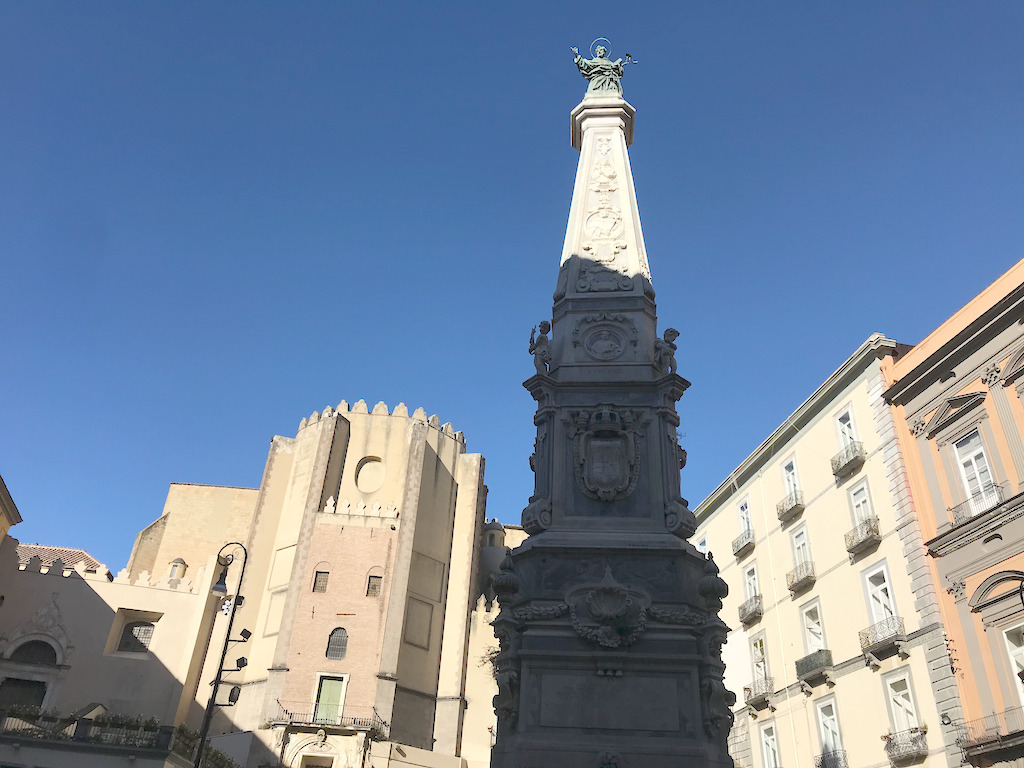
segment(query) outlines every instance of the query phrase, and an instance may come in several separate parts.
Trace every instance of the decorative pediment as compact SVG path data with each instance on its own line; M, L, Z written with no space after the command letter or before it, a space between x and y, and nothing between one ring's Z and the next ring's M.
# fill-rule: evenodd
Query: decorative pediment
M1024 572L1012 570L1010 571L1001 571L990 576L983 581L974 592L967 603L973 612L978 611L990 604L1011 596L1018 601L1024 587Z
M1008 386L1021 377L1024 373L1024 347L1021 347L1010 359L1005 368L1002 374L1002 382L1004 386Z
M929 438L933 437L938 431L955 422L982 403L986 395L985 391L951 397L938 409L926 425L925 430Z

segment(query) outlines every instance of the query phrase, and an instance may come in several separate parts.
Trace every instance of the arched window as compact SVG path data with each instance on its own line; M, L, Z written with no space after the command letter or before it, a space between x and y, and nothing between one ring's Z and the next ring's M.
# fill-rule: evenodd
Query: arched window
M10 660L15 662L32 664L53 665L57 665L57 655L52 645L44 641L37 640L25 643L16 648L10 655Z
M327 646L326 655L326 659L337 660L344 659L346 654L348 637L345 628L336 628L330 634Z
M383 576L379 575L369 575L367 580L366 595L368 597L381 597L382 589Z
M325 570L319 570L315 572L312 591L315 593L326 593L329 579L329 572Z
M154 630L154 623L146 621L138 621L126 624L123 630L118 647L118 651L131 652L147 652Z

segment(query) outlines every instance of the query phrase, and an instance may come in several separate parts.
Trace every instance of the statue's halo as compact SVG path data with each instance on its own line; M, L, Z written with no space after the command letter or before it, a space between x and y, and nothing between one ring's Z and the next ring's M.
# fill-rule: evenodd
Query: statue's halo
M592 42L589 49L592 58L596 58L595 48L600 44L602 45L610 55L611 47L611 43L609 39L603 37L599 37Z

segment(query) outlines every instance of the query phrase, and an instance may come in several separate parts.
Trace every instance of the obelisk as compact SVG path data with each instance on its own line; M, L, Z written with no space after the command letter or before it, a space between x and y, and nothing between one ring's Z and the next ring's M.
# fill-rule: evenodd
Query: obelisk
M733 767L726 745L735 697L724 688L721 649L728 629L717 616L727 589L714 563L688 543L695 520L680 492L680 470L686 458L677 441L678 416L674 406L689 384L676 373L676 330L668 329L658 338L655 300L627 151L632 142L635 111L621 96L622 60L612 61L600 45L589 61L574 51L577 66L590 83L584 99L571 113L571 143L580 154L550 324L546 320L530 338L536 373L524 383L536 401L535 490L521 518L530 537L507 558L495 581L502 611L493 623L501 646L494 665L499 691L494 701L499 723L491 768L626 768Z

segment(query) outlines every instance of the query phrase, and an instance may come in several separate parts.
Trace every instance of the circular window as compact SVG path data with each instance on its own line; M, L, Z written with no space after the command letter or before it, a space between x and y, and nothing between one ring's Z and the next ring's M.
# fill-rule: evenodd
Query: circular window
M374 457L365 457L359 463L356 470L356 485L359 490L364 493L373 493L381 488L384 482L384 466L380 458Z

